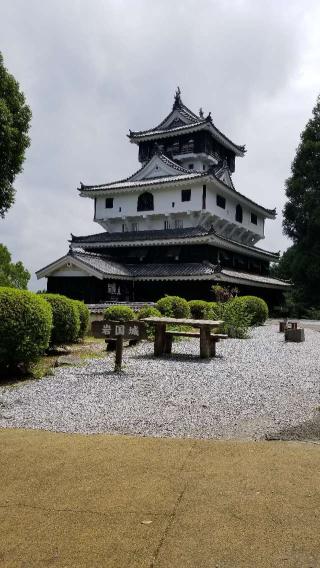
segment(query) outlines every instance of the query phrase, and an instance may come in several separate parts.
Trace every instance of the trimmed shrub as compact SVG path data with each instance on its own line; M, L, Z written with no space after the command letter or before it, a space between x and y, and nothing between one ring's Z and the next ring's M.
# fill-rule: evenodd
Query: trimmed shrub
M264 300L258 297L254 296L242 296L235 299L244 305L246 310L251 317L251 325L260 325L264 323L268 317L269 313L268 306Z
M163 316L169 317L180 318L190 318L190 309L187 301L183 298L176 296L166 296L157 301L156 306Z
M14 369L21 366L26 370L29 363L35 362L45 351L48 347L52 325L52 311L50 306L42 297L31 292L10 288L0 288L0 368L5 369Z
M161 317L162 315L159 310L154 307L150 306L144 306L138 311L137 316L138 319L143 319L149 317ZM149 323L146 323L146 328L147 338L149 339L153 339L155 330L153 325Z
M139 319L143 319L149 317L161 317L162 314L161 313L157 308L150 306L143 306L137 313L137 318Z
M127 306L116 305L106 308L106 309L104 313L104 319L107 320L120 321L122 322L132 320L136 318L134 311L129 307Z
M88 330L90 314L88 307L85 305L83 301L75 300L73 300L78 310L80 321L79 338L83 339L85 336Z
M239 302L238 297L228 301L223 304L223 309L220 318L224 320L224 324L221 326L222 332L227 334L231 338L238 338L242 339L248 337L248 330L251 324L251 317L246 308L245 303Z
M211 316L211 308L210 303L203 300L192 300L188 302L188 303L191 313L192 318L197 319L209 319Z
M40 296L45 299L51 306L53 315L53 327L51 335L50 344L53 345L75 342L79 337L80 325L80 320L79 311L75 303L75 301L62 295L56 294L44 294Z

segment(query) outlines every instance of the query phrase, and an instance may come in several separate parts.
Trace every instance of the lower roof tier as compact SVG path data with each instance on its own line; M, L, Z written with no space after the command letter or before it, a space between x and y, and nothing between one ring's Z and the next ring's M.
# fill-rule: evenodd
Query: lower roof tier
M79 250L69 251L68 254L47 266L37 272L37 278L47 277L84 276L95 277L101 280L152 281L171 280L176 281L209 280L213 282L230 283L285 290L291 284L269 276L242 272L235 270L222 268L207 261L200 263L181 263L125 264L113 261L101 254L90 253Z
M212 228L208 229L204 227L199 226L187 228L159 230L151 230L109 233L107 232L84 236L77 236L71 235L71 248L81 247L85 250L97 251L103 249L125 247L148 246L173 245L205 244L240 253L246 254L252 257L270 261L275 261L279 260L279 252L272 252L250 245L245 244L223 236L219 234Z

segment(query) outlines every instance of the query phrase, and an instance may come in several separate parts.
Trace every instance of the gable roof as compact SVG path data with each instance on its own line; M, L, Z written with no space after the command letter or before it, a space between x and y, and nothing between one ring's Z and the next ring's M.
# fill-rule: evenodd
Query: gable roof
M165 138L179 134L189 133L200 130L206 130L210 132L213 137L224 146L235 153L238 156L243 156L245 152L245 146L235 144L214 125L210 112L206 117L197 115L187 107L183 103L180 96L180 91L179 87L176 93L172 111L155 127L142 131L130 131L128 136L131 142L139 144L140 141Z
M169 158L164 153L156 153L150 160L130 176L116 181L102 184L86 185L80 182L80 187L76 189L82 194L89 191L100 191L118 189L126 189L148 185L152 185L164 183L174 180L175 181L186 180L205 176L209 172L199 172L185 168ZM158 163L160 165L159 174L153 177L147 177L148 171L150 171L152 166L156 167Z

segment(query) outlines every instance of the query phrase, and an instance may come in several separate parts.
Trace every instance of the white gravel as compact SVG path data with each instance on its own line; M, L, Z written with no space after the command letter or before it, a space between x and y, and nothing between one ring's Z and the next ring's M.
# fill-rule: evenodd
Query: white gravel
M136 434L150 436L256 438L312 418L320 402L320 332L306 330L306 343L286 343L275 327L270 325L252 330L250 340L226 340L217 345L217 357L208 361L198 359L199 341L194 339L173 344L175 355L153 358L153 344L145 342L124 351L124 373L113 374L113 353L102 359L89 359L83 366L58 368L53 376L12 387L0 387L0 427L36 428L63 432Z

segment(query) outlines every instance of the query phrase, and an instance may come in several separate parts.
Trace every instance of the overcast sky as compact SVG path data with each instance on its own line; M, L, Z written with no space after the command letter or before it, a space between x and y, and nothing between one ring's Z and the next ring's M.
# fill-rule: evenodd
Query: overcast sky
M268 208L277 207L278 220L266 222L266 239L258 244L270 250L285 250L290 243L282 234L281 213L285 201L284 186L301 132L310 116L320 89L320 3L316 0L103 0L0 0L0 46L6 66L19 82L33 113L30 148L27 153L24 171L16 180L16 202L4 220L0 220L0 241L9 247L15 261L21 260L33 275L30 288L45 288L45 280L36 281L34 272L67 252L69 234L84 235L103 230L93 222L93 201L79 197L76 189L80 180L85 183L101 183L126 177L138 168L137 147L130 144L126 136L129 130L141 130L157 125L171 109L176 86L180 85L183 102L197 113L200 105L206 113L210 111L215 125L235 142L247 146L247 156L237 159L234 182L238 190Z

